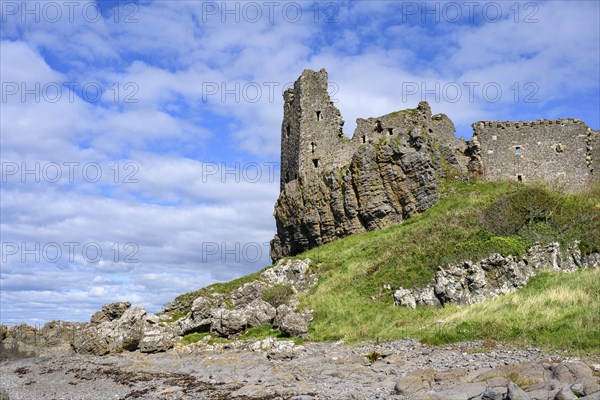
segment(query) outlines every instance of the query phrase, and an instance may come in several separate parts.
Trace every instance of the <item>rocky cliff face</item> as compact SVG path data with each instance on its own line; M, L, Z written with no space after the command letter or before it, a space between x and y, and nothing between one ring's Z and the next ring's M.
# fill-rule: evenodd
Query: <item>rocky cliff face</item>
M455 127L448 117L442 114L432 115L428 104L422 101L416 109L410 109L367 120L359 119L353 139L347 141L346 147L355 146L347 162L326 163L327 167L314 171L300 170L299 178L283 184L274 214L277 225L277 234L271 243L271 257L275 260L288 255L293 255L350 234L382 228L399 223L432 207L439 199L438 190L440 179L448 174L463 174L468 170L469 159L467 143L454 137Z

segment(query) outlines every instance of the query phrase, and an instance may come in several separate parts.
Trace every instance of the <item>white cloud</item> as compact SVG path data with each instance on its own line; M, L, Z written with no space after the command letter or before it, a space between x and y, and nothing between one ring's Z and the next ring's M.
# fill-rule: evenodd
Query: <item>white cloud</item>
M470 136L470 124L477 120L589 115L598 124L599 55L598 2L539 2L538 24L516 23L509 17L497 22L420 24L420 15L406 20L400 2L338 2L337 23L322 23L328 11L320 7L317 22L308 2L298 23L286 22L278 8L273 23L263 16L257 23L221 21L221 15L206 14L205 2L188 1L136 3L133 18L139 22L126 23L127 10L121 5L119 17L109 10L109 17L92 24L76 12L76 19L24 24L9 15L2 29L1 56L3 91L10 82L28 85L73 82L101 85L103 97L100 101L74 96L66 89L58 102L22 100L19 93L2 102L1 135L2 160L12 165L78 162L77 180L54 183L12 175L2 182L2 243L97 243L105 253L99 262L89 262L79 249L72 262L20 262L20 253L4 262L0 273L2 321L41 321L58 318L85 320L104 303L121 300L146 305L152 312L182 292L258 270L269 262L267 242L275 231L272 209L278 193L278 176L272 176L268 162L278 161L283 87L297 78L304 68L326 68L339 91L333 95L346 121L345 132L351 136L356 118L374 116L417 105L422 93L407 97L406 83L424 84L426 88L464 82L497 82L505 91L498 103L486 102L479 92L472 103L465 94L456 102L428 97L434 113L447 113L457 125L459 135ZM515 102L510 87L514 83L536 82L538 103ZM221 93L221 89L258 83L263 95L256 102ZM80 168L97 162L104 174L98 182L87 181ZM251 171L251 163L257 163L263 175L256 183L239 175ZM135 243L137 263L125 263L126 243ZM135 183L124 183L126 163L133 163ZM207 84L214 84L220 91L207 97ZM250 247L263 253L254 260L249 255ZM118 242L119 255L115 261L113 244ZM276 88L271 98L268 85Z

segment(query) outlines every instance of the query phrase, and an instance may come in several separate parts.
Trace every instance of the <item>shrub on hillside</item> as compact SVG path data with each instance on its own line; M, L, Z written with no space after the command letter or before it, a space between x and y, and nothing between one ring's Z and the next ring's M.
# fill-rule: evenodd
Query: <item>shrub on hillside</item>
M262 295L262 299L276 308L280 305L288 303L294 293L293 287L289 284L281 284L279 285L275 285L265 290Z
M600 190L595 189L583 194L566 194L554 192L546 187L528 185L519 187L516 191L503 196L493 203L483 209L480 215L480 221L483 227L495 235L504 236L519 235L533 241L547 242L553 240L557 240L564 244L571 243L575 240L581 240L581 247L584 252L600 251Z

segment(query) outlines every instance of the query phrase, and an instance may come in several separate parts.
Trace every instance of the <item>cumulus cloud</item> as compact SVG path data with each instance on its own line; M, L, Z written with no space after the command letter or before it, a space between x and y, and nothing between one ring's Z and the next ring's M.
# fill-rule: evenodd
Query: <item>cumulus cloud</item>
M258 270L269 263L268 242L276 230L271 211L279 190L278 161L283 92L305 68L328 68L331 94L346 121L345 134L353 134L356 119L416 106L419 100L429 100L434 113L445 112L456 122L458 135L470 137L472 122L482 119L514 119L578 117L597 129L600 122L598 2L517 3L501 3L501 18L483 14L484 2L471 18L464 2L359 2L279 3L271 9L259 2L260 17L246 2L161 1L133 3L79 2L72 15L63 7L62 17L50 22L49 13L23 18L20 2L3 3L1 40L2 104L0 123L2 162L2 264L0 274L2 323L42 322L57 318L85 320L105 302L130 301L155 311L181 293ZM493 101L481 89L490 82L502 88L502 95ZM461 18L451 17L455 4L462 8ZM47 3L33 2L27 7L43 9ZM466 84L478 84L471 97ZM452 90L463 89L458 99ZM529 95L535 102L522 101Z

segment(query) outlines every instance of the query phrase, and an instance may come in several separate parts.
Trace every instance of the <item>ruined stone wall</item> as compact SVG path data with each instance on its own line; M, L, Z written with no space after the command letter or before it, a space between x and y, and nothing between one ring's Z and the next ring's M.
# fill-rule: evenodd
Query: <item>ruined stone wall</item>
M398 111L378 118L357 119L357 127L351 139L343 135L343 127L344 123L339 110L332 101L327 91L327 72L323 69L319 71L305 70L293 87L284 93L284 114L281 137L281 191L289 181L311 179L325 171L348 165L360 146L370 143L377 143L394 138L403 141L404 146L410 141L419 141L435 132L436 138L448 148L460 149L454 154L461 155L467 144L454 136L455 126L449 118L442 114L432 116L428 103L422 101L417 108Z
M594 173L594 166L593 143L597 141L597 132L590 129L581 120L567 118L555 120L540 120L524 122L481 121L473 124L474 133L473 140L479 143L484 179L489 180L497 180L506 179L526 182L545 181L572 190L582 190L598 179L598 172Z
M285 95L284 120L282 127L282 169L281 192L275 208L277 234L271 243L271 256L275 260L288 255L293 255L352 233L382 228L402 221L426 210L435 204L439 198L437 189L446 169L465 170L468 159L463 154L466 144L454 136L455 127L446 115L432 116L429 105L423 101L417 108L396 112L376 118L359 119L352 140L342 135L343 121L339 111L331 101L327 92L327 74L324 69L318 72L306 70Z
M278 231L271 243L271 255L274 260L298 253L353 233L376 229L399 223L428 209L438 201L440 178L452 174L463 176L467 173L489 180L510 179L528 182L543 180L558 183L568 189L581 190L598 181L600 169L599 135L577 119L543 120L528 122L481 121L473 124L474 134L470 143L455 137L455 127L451 120L443 114L432 115L429 105L422 101L417 108L399 111L375 118L357 119L357 127L351 139L342 134L344 120L327 93L327 72L323 69L319 71L305 70L295 83L284 95L284 116L282 128L281 191L274 213Z
M296 82L293 88L287 90L284 95L284 117L282 125L281 191L288 182L298 179L311 179L325 168L348 163L353 151L348 139L343 136L342 128L344 123L340 112L334 105L327 92L328 82L327 72L323 69L317 72L306 70Z

